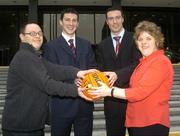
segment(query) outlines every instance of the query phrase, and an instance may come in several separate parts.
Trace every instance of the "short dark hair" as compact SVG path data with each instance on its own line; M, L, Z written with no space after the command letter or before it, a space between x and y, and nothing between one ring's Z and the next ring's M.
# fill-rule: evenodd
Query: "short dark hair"
M24 33L25 31L26 26L30 23L26 22L23 22L25 23L21 24L20 29L20 33Z
M27 25L31 24L35 24L39 25L35 22L23 22L25 23L21 24L20 29L20 33L24 33Z
M75 9L71 8L66 8L68 9L64 9L61 13L61 15L60 19L63 20L64 16L64 14L68 13L72 13L77 15L77 19L79 20L79 14Z
M106 20L107 18L107 14L108 12L117 10L121 12L123 18L124 16L123 12L122 7L116 6L115 6L108 8L106 11Z

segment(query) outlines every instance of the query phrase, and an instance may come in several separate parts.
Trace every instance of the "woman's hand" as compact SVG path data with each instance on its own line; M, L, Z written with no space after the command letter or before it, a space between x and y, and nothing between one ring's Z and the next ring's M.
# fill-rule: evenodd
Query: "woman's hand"
M105 84L102 82L97 82L102 86L98 87L92 87L91 90L90 90L87 92L91 95L93 95L97 97L102 97L111 96L111 88L110 88Z

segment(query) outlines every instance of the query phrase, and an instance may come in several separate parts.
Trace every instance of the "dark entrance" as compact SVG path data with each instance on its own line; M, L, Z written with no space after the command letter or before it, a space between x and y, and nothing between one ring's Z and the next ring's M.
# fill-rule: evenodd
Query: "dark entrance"
M21 13L20 15L18 11L4 11L4 10L0 12L0 66L5 66L9 65L9 63L11 59L17 50L18 48L19 36L18 38L19 28L20 24L25 20L27 20L27 17L25 13L23 14Z

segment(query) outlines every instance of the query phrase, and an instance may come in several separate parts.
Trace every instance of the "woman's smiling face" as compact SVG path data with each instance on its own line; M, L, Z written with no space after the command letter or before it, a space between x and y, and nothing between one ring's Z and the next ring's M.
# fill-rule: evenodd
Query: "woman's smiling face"
M150 55L154 52L158 50L156 43L155 38L147 32L146 31L142 31L144 32L141 32L136 41L137 46L144 58L145 57L146 57Z

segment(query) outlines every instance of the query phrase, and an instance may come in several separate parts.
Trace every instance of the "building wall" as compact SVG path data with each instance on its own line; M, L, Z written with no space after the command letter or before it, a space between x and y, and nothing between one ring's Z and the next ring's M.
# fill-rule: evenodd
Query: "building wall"
M180 37L179 39L180 31L180 9L176 8L164 8L142 7L123 7L125 16L125 20L124 25L126 29L130 31L134 31L134 28L139 21L146 20L154 21L156 23L161 26L163 32L165 36L166 40L165 46L178 53L180 49ZM19 39L18 36L19 32L19 28L22 23L27 21L28 17L28 6L0 6L0 61L0 65L9 65L9 62L18 48ZM75 9L77 9L80 14L80 24L78 30L76 34L86 39L91 41L92 44L98 44L102 39L108 35L108 29L105 23L105 11L108 7L103 6L95 7L76 6ZM62 9L67 7L61 6L40 6L38 9L38 21L44 32L47 41L52 40L60 35L61 29L59 26L58 21L60 17L60 13Z

